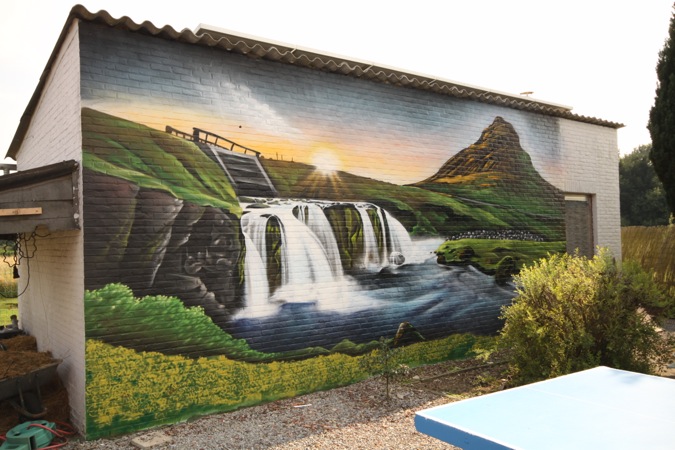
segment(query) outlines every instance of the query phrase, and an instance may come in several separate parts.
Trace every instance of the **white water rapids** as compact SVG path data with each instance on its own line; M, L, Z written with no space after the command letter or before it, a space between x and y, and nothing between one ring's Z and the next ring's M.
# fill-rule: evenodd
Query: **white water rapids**
M331 202L275 199L269 202L261 200L251 208L246 208L251 204L242 204L246 212L240 220L246 244L245 278L246 282L246 307L236 315L236 319L262 317L275 314L282 303L312 303L319 310L352 312L374 306L382 302L368 297L355 280L345 274L343 270L337 240L323 209L337 203ZM362 223L363 260L354 262L360 270L375 273L388 266L420 262L429 257L429 252L415 254L411 238L401 223L383 209L368 203L351 203L357 210ZM268 245L267 238L268 222L274 216L280 228L280 251L281 285L272 293L268 280ZM376 230L367 210L376 212L380 229ZM382 237L378 246L377 233Z

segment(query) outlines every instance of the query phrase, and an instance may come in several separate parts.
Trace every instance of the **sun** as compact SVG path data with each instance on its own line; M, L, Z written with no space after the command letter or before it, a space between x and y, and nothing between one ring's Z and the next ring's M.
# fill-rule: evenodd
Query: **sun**
M314 153L312 157L312 163L316 168L319 171L326 175L333 175L342 168L342 164L339 158L331 149L321 148Z

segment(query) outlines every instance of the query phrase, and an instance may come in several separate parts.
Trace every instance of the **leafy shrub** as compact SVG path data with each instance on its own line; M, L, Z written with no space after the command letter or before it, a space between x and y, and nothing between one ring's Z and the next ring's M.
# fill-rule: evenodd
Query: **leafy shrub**
M367 373L379 375L383 375L385 382L385 395L387 402L390 398L390 387L396 375L404 371L408 366L404 364L400 347L396 348L391 346L389 340L381 337L378 342L378 348L366 357L360 358L361 365Z
M602 365L645 373L654 373L669 361L672 340L661 334L643 307L649 308L661 302L663 293L637 265L627 265L623 268L619 267L608 251L601 249L593 259L566 254L554 254L524 269L514 279L517 295L512 304L502 310L505 324L500 337L502 345L509 349L515 382L529 382L558 376Z
M624 277L629 280L632 287L632 293L636 295L641 304L650 314L661 317L667 317L671 318L675 317L675 298L672 294L673 289L668 290L668 287L661 283L654 270L643 266L634 260L624 261L622 267Z

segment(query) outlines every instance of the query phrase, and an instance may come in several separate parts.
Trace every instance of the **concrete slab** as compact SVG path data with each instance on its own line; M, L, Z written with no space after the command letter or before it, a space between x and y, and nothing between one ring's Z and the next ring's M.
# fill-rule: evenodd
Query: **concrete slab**
M167 444L171 442L171 438L167 435L162 432L154 432L141 436L135 438L131 441L134 446L138 448L144 449L148 449L154 447L158 445Z

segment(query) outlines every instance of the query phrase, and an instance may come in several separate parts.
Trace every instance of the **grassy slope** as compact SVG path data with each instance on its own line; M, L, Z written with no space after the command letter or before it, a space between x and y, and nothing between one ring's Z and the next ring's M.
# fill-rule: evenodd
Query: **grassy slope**
M5 295L16 295L16 281L13 277L12 267L4 261L4 257L0 255L0 294ZM18 315L18 300L16 297L12 298L7 298L0 295L0 325L6 325L11 323L10 317L14 314Z
M562 226L562 216L556 214L548 221L532 213L555 213L550 210L544 210L535 204L532 209L526 208L517 209L500 205L494 201L490 204L483 204L439 192L435 192L412 186L400 186L339 171L335 176L326 176L316 171L313 166L299 163L263 159L262 163L278 191L281 197L323 199L337 201L368 201L383 207L391 213L414 235L439 235L444 236L476 229L503 230L508 229L527 230L543 236L552 241L564 240L564 230ZM486 194L489 199L500 199L493 188ZM500 202L507 203L507 199Z
M514 259L518 269L535 261L545 257L550 253L557 253L565 251L565 242L561 241L544 243L528 241L506 240L466 239L452 241L446 241L436 252L445 264L469 264L473 265L484 273L493 274L499 262L506 256L510 256ZM461 257L462 249L472 248L467 260Z
M163 190L180 199L204 206L216 206L235 214L241 212L234 190L220 167L208 157L194 143L145 126L83 107L82 112L83 142L83 163L85 168L127 180L144 188Z

